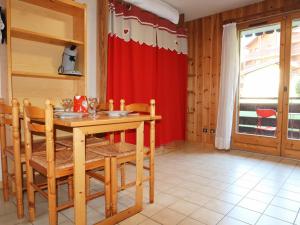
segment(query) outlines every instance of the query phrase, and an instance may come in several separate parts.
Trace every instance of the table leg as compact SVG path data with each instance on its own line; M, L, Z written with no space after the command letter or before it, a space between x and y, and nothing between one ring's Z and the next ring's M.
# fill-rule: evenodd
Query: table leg
M105 157L105 166L104 170L105 174L105 208L105 212L106 218L110 217L111 215L111 168L111 162L109 157Z
M74 173L74 200L75 224L78 225L85 225L86 223L86 208L85 177L85 134L79 129L81 128L74 128L73 131L73 151Z
M112 201L111 207L111 211L112 215L115 215L117 212L117 202L118 186L118 182L117 165L117 158L115 157L111 157L111 203Z
M142 210L143 202L143 160L144 152L143 154L144 142L144 122L142 122L138 128L136 130L136 206L138 210Z

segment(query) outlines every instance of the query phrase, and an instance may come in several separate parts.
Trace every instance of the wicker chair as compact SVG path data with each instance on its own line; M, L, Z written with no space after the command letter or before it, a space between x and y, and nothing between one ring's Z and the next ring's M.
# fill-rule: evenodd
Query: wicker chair
M117 183L117 177L115 169L119 165L121 169L121 190L135 185L135 182L132 182L126 185L125 178L125 164L128 163L135 164L134 162L136 159L136 145L125 142L125 130L121 134L121 141L118 143L112 143L108 145L102 146L98 146L92 149L92 151L103 156L111 158L111 187L112 193L116 193L118 188ZM150 148L145 148L144 151L146 157L149 157L149 161L150 163L149 167L143 167L150 171L150 176L144 180L149 180L150 184L149 198L151 203L154 201L154 160L155 138L155 121L150 121ZM147 113L151 115L151 116L155 116L155 100L150 100L150 105L144 104L132 104L125 107L125 101L121 99L121 110L127 110L132 112ZM117 202L116 200L117 196L111 196L112 205L111 210L112 214L115 214L117 211Z
M4 201L9 201L9 177L14 178L13 180L15 184L15 191L17 207L17 214L18 218L24 217L23 197L22 178L22 160L24 163L24 157L21 156L20 136L19 117L19 106L16 100L13 100L13 106L5 105L3 98L0 101L0 125L1 147L1 158L2 166L3 188L3 195ZM13 146L7 146L6 126L8 126L12 127ZM8 159L12 160L14 171L13 170L14 176L9 174L8 169Z
M37 191L39 192L48 199L49 223L51 225L57 224L57 212L59 211L73 206L73 200L57 206L57 183L59 179L73 175L73 152L71 148L66 148L62 150L56 151L53 136L53 108L48 99L46 102L44 110L30 105L29 100L24 100L24 117L25 143L26 147L25 149L27 172L27 181L28 199L29 217L30 221L33 221L35 217L35 203L34 192ZM105 171L109 169L109 159L92 152L87 147L86 152L86 170L91 170L104 167ZM45 135L46 139L46 149L42 152L33 152L34 147L31 142L32 135L39 134ZM47 178L47 183L45 187L47 191L46 193L43 187L36 185L33 179L33 169ZM110 196L110 191L109 182L105 180L105 196L108 200ZM109 202L106 206L106 214L109 215ZM87 199L91 199L88 196Z
M4 201L9 201L9 178L10 178L15 189L15 193L17 208L17 214L18 218L24 218L23 193L24 188L23 185L23 171L22 166L25 162L25 147L23 143L21 143L20 133L19 106L19 102L15 99L12 100L12 106L5 104L3 99L0 99L0 126L1 148L1 154L3 185L3 195ZM33 143L34 149L36 151L42 151L46 148L44 143ZM10 174L9 172L8 161L10 159L13 170ZM9 137L6 131L11 131L11 135ZM12 129L8 129L9 126ZM8 144L12 142L12 145ZM61 145L60 148L64 148Z
M108 145L109 143L113 143L114 137L113 133L109 135L109 140L106 138L101 134L94 134L86 137L86 147L90 148L99 146ZM91 170L93 171L88 171L86 175L86 190L87 194L89 194L90 188L90 179L91 177L103 182L104 181L102 176L99 176L98 170ZM113 105L113 100L111 99L110 98L109 103L99 103L97 107L97 111L113 111L114 106ZM58 143L69 148L73 148L73 138L72 136L70 137L64 137L57 140L56 143ZM100 168L100 171L104 169Z
M152 203L154 202L154 167L155 145L155 120L149 122L150 124L150 146L148 147L144 146L144 159L147 158L149 159L149 164L148 166L144 166L144 170L145 169L149 171L149 177L144 178L144 181L149 181L149 202ZM121 99L120 109L122 110L126 110L126 111L139 113L148 114L152 116L155 116L155 100L151 99L149 104L139 103L135 103L127 105L125 105L125 101ZM126 163L122 165L121 166L121 188L124 189L135 185L135 181L127 184L126 183L125 169ZM121 142L125 142L125 132L121 132ZM134 161L128 163L131 164L135 165Z

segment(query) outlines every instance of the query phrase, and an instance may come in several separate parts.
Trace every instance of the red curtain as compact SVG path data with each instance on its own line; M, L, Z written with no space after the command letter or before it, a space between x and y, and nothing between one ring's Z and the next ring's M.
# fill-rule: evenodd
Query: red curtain
M185 139L186 117L186 103L187 95L186 97L187 67L187 59L186 55L181 54L177 54L177 52L163 49L158 49L157 54L157 69L156 73L157 79L155 94L157 109L158 113L162 115L163 119L156 129L156 131L158 142L164 144L172 141Z
M143 11L134 6L128 7L114 1L111 1L110 7L111 11L110 32L108 40L108 70L107 99L113 99L115 103L115 107L119 108L120 99L125 99L127 105L135 102L142 103L149 103L152 98L156 100L156 114L161 115L163 120L157 122L156 129L156 144L159 145L168 143L172 141L185 139L186 103L187 67L187 57L186 52L181 52L179 46L186 38L182 31L178 35L176 26L167 21L163 20L148 12ZM147 126L145 128L145 144L149 144L149 130ZM129 134L125 139L134 140L134 136ZM165 28L169 29L173 32L169 33ZM161 41L157 40L161 37L163 37ZM174 50L171 46L175 46Z

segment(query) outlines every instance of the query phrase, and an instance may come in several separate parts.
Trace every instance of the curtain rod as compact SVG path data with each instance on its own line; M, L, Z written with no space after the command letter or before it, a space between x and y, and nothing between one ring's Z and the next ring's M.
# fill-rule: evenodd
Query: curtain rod
M246 23L258 21L266 19L273 18L277 16L282 16L292 14L290 13L300 12L300 9L296 9L294 10L287 11L285 12L280 12L275 14L267 15L269 16L264 16L262 17L249 19L242 21L239 22L239 19L236 20L232 19L227 20L223 22L223 25L230 23L235 22L239 25L240 24L244 24ZM271 11L270 13L272 13ZM258 15L259 17L259 14Z

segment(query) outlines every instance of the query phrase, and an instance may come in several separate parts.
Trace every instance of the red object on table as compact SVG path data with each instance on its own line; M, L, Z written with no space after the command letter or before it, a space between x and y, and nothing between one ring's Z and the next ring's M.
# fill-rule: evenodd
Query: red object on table
M74 104L73 111L76 112L88 112L88 108L87 97L85 96L74 96Z

